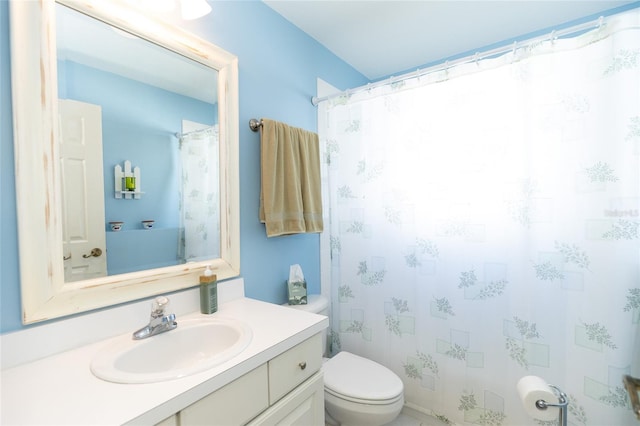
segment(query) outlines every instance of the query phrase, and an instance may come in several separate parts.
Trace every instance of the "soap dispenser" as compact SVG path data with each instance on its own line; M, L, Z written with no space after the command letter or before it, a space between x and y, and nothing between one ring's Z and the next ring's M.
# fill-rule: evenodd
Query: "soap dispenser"
M211 314L217 311L217 278L208 264L203 274L199 277L200 287L200 303L201 313L206 314Z

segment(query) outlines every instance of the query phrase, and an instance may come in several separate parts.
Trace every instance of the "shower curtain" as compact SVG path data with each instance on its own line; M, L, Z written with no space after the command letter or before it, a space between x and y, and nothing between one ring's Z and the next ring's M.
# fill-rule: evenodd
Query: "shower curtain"
M182 171L182 181L180 199L180 232L178 252L178 257L182 262L197 261L219 257L219 215L219 180L218 176L219 164L218 156L219 148L218 124L209 128L188 133L181 136L180 141L180 159Z
M482 60L322 102L319 107L319 131L323 147L329 240L331 276L331 352L346 350L378 361L403 378L407 406L429 413L448 424L505 425L554 424L558 421L535 421L525 413L515 387L522 376L537 375L569 394L569 425L624 425L636 422L621 379L640 358L632 349L640 320L640 17L638 9L610 18L603 27L570 39L554 39L533 43L497 58Z

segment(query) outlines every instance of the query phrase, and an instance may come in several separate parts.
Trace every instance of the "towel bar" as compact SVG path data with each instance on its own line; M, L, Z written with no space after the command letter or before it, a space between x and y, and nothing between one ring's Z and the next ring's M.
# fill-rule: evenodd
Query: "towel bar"
M264 124L263 123L262 120L258 120L254 118L252 118L251 120L250 118L249 125L250 129L254 132L258 132L260 127Z

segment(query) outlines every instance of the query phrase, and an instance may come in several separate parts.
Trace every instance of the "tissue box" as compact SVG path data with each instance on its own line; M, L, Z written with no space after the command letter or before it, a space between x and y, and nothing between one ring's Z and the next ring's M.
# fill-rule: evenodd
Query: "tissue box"
M307 290L306 281L287 281L288 291L288 305L300 305L307 304Z

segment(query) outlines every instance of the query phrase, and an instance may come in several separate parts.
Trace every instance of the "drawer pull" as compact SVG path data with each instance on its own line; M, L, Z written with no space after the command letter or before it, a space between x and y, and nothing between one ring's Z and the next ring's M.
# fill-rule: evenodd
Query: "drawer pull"
M305 369L307 365L306 362L301 362L298 364L302 371L303 370Z

